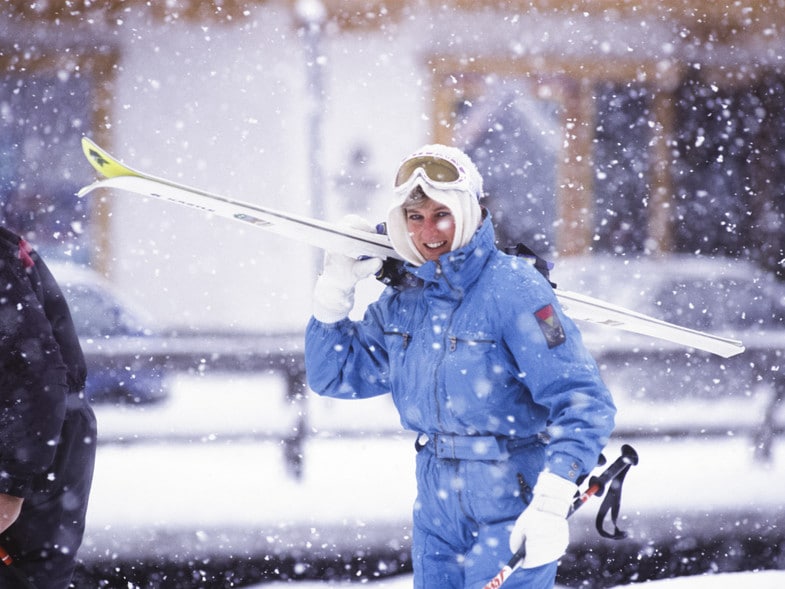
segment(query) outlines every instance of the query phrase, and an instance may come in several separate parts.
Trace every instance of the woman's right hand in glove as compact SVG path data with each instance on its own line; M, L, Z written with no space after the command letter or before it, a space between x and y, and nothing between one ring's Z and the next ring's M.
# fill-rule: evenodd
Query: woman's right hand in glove
M313 316L322 323L335 323L347 317L353 307L355 287L358 281L379 271L383 262L377 258L356 259L339 253L326 252L323 271L317 280L313 296ZM348 216L342 221L342 225L356 229L375 233L375 228L365 220L357 216Z

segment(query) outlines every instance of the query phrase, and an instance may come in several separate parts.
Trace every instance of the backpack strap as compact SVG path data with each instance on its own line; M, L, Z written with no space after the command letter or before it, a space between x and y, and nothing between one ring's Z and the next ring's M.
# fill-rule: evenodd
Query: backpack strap
M526 259L530 263L545 277L553 288L556 288L556 284L550 280L550 272L553 268L554 264L537 255L530 247L522 243L518 243L517 245L504 248L505 253Z
M421 284L420 280L408 272L405 267L405 262L392 258L385 259L381 269L376 276L378 280L387 285L402 290ZM516 245L503 248L504 253L525 259L539 271L548 281L552 288L556 288L557 284L550 280L550 270L554 268L554 264L537 255L533 250L523 243L519 243ZM378 228L380 233L384 231L380 224Z

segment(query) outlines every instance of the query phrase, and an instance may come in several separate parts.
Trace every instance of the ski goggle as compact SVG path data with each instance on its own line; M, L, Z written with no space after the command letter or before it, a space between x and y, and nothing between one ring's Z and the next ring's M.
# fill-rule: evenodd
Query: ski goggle
M442 157L433 155L419 155L406 160L401 164L396 175L394 187L397 194L408 195L421 181L423 185L438 189L462 189L473 193L475 191L465 170L458 164Z

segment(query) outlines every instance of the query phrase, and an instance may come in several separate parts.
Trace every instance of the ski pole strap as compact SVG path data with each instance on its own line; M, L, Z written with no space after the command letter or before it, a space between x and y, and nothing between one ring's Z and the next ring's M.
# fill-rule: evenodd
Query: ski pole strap
M601 524L606 512L611 511L614 525L619 512L621 493L621 483L614 485L620 477L623 480L630 467L638 463L638 454L630 445L624 444L621 449L621 455L599 475L590 478L588 488L581 494L575 498L567 515L567 519L576 511L593 495L601 496L604 492L606 485L611 484L611 488L601 506L600 513L607 502L608 506L601 517L598 512L597 525L598 531L602 536L617 539L625 538L626 534L617 528L612 535L605 532ZM526 553L525 541L519 549L497 575L486 584L483 589L496 589L501 586L523 561Z
M638 454L631 446L625 444L621 450L621 456L601 474L596 477L592 477L589 482L589 488L597 487L596 496L602 496L605 491L605 487L609 485L607 493L599 508L595 522L598 533L604 538L617 539L624 539L628 535L619 529L617 521L619 515L623 482L630 467L638 463ZM609 512L614 531L610 532L605 529L604 522Z
M597 531L602 537L617 540L627 538L627 533L618 528L617 521L619 515L622 489L623 482L630 465L629 465L615 478L611 481L608 491L598 511L595 523ZM609 512L610 514L610 521L613 527L613 532L606 531L604 523Z

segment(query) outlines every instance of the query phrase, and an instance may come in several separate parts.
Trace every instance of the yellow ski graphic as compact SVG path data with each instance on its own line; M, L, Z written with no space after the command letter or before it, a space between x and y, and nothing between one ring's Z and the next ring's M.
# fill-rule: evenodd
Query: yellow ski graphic
M82 149L88 161L98 173L107 178L123 176L143 176L140 173L124 165L97 144L87 137L83 137L81 141Z

